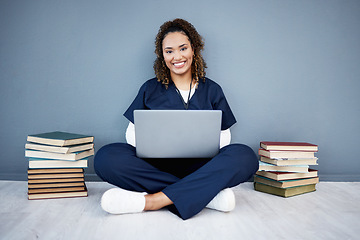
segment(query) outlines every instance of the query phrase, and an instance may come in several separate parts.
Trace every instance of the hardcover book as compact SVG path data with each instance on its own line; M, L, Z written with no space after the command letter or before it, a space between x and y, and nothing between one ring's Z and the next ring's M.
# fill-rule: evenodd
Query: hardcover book
M84 182L84 178L63 178L59 179L30 179L28 180L28 184L40 184L57 183L61 183L78 182Z
M318 147L317 145L305 142L279 142L266 141L262 141L259 146L266 150L276 150L295 151L314 151L314 152L318 151Z
M25 155L26 157L37 158L53 159L60 160L64 160L73 161L81 159L94 155L94 149L89 150L75 153L64 154L60 153L55 153L39 151L31 150L27 150L25 151Z
M255 182L254 184L254 188L257 192L258 191L275 195L285 197L289 197L298 195L310 192L316 191L315 184L306 185L302 186L286 188L280 188L263 184Z
M272 159L265 157L261 156L260 161L263 162L279 166L298 165L317 165L317 162L318 158L277 158Z
M57 174L30 174L28 175L28 179L42 179L59 178L73 178L84 177L84 173L59 173Z
M72 133L57 131L53 132L50 132L38 134L28 135L27 140L29 142L31 142L43 144L57 146L63 147L64 146L74 145L93 142L94 138L93 136Z
M84 180L80 182L75 182L57 183L37 183L31 184L33 183L28 183L28 189L48 188L52 188L69 187L78 187L85 186Z
M309 172L305 173L291 172L285 172L267 171L257 171L256 174L262 176L273 179L278 181L292 179L297 179L308 178L317 177L318 175L318 171L313 169L308 169Z
M291 187L307 185L312 184L316 184L319 182L319 178L317 177L313 178L309 178L293 180L284 180L278 181L268 178L256 175L254 177L254 182L256 182L272 186L280 188L287 188Z
M307 165L302 165L284 166L278 166L266 163L259 161L259 171L269 171L288 172L301 172L305 173L308 172L309 166Z
M79 160L73 161L54 160L50 159L34 158L29 158L29 167L30 169L35 168L87 168L88 163L88 159L87 158Z
M62 168L64 169L58 168L54 169L50 168L48 169L28 169L28 174L33 174L50 173L82 173L85 171L81 168Z
M308 151L277 151L261 149L260 147L258 154L259 153L260 156L263 156L269 158L315 158L314 152Z
M84 191L85 189L84 185L79 187L65 187L47 188L29 189L28 190L28 194L34 194L49 193L53 193L70 192L75 192Z
M59 192L41 193L28 193L28 198L29 200L42 199L48 199L61 198L80 197L86 197L88 196L88 192L86 187L85 185L85 189L80 191L67 191Z
M26 143L25 148L28 149L41 151L48 152L58 153L67 154L72 153L79 152L92 149L94 147L94 143L83 144L70 146L66 147L62 147L47 145L32 143Z

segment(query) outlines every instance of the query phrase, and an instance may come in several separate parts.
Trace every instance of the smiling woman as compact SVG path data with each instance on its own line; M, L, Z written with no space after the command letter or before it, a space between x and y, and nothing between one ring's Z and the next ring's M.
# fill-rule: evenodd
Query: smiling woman
M200 79L205 80L205 73L206 64L203 58L201 53L204 48L204 43L203 39L192 24L182 19L175 19L175 20L166 22L161 26L157 35L155 42L155 52L157 57L154 63L154 68L157 79L163 83L167 87L172 79L171 70L168 65L166 61L168 53L173 54L174 49L164 49L167 47L175 47L179 50L186 51L192 51L192 56L191 63L187 64L191 66L191 76L196 83L198 83ZM171 44L178 44L180 45L171 46L165 45L167 41L171 41ZM187 45L182 50L181 48L183 43ZM176 40L179 42L172 42Z
M102 179L118 187L111 189L104 193L101 202L102 209L110 213L115 214L136 213L149 210L155 210L165 207L183 219L187 219L198 213L205 207L226 212L231 211L235 206L235 200L234 193L230 188L248 180L258 170L258 160L252 149L242 144L230 144L231 137L230 127L237 122L220 86L210 79L205 77L205 70L206 64L201 55L204 45L201 37L190 23L181 19L176 19L165 23L161 26L155 41L157 58L154 64L156 77L147 81L143 84L133 102L123 115L130 121L126 133L127 143L115 143L104 146L97 152L94 161L95 171ZM168 110L222 110L222 116L219 152L214 158L160 159L147 158L143 159L136 156L136 144L134 130L134 116L133 112L138 109ZM189 132L188 139L196 133ZM202 124L202 122L194 122L194 124ZM158 124L163 124L160 120Z
M191 68L193 60L194 51L188 38L184 33L180 32L173 32L167 34L163 41L163 54L164 60L166 64L170 71L170 75L172 80L178 89L185 90L191 90L192 79ZM190 88L188 87L190 83Z

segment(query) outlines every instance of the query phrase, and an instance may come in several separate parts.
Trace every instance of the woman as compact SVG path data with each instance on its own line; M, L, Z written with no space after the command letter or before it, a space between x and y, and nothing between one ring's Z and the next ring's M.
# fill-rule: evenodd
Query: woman
M157 210L165 207L185 220L195 215L206 207L226 212L231 211L235 206L235 199L234 194L230 188L248 180L258 170L258 161L252 149L242 144L230 144L231 137L230 128L236 121L223 93L221 87L213 81L205 77L206 64L201 54L204 44L201 37L193 26L185 20L177 19L164 23L160 28L155 41L157 58L154 64L156 78L146 81L140 89L137 96L124 115L130 122L126 132L127 143L116 143L104 146L97 152L94 162L95 170L99 177L106 181L119 187L111 189L104 193L101 202L102 208L109 213L116 214L134 213L151 210ZM211 159L175 159L168 162L161 159L139 159L135 153L135 140L133 111L136 109L209 109L222 110L222 128L219 154Z

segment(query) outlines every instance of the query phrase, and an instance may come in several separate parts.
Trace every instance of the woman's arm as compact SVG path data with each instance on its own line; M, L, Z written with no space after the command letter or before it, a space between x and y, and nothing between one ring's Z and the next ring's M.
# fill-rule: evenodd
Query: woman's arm
M135 127L133 123L131 122L129 122L129 124L127 128L125 136L126 138L127 143L135 147L136 147L135 136ZM221 131L220 140L220 148L221 148L230 144L231 140L231 134L230 129L226 129L226 130Z

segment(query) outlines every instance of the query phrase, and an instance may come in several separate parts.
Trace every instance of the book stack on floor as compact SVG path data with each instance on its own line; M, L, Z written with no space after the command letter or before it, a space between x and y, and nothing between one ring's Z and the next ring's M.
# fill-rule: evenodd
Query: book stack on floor
M84 170L88 165L88 157L94 155L94 137L78 134L57 131L32 135L28 135L25 147L25 156L29 158L28 177L28 199L42 199L72 197L87 197L87 190L84 178Z
M255 190L267 193L284 197L288 197L315 191L316 190L315 185L319 182L318 171L310 168L309 165L317 165L318 158L314 156L318 150L318 146L313 144L301 142L266 142L264 141L260 143L259 156L260 156L259 169L254 177L254 186Z

